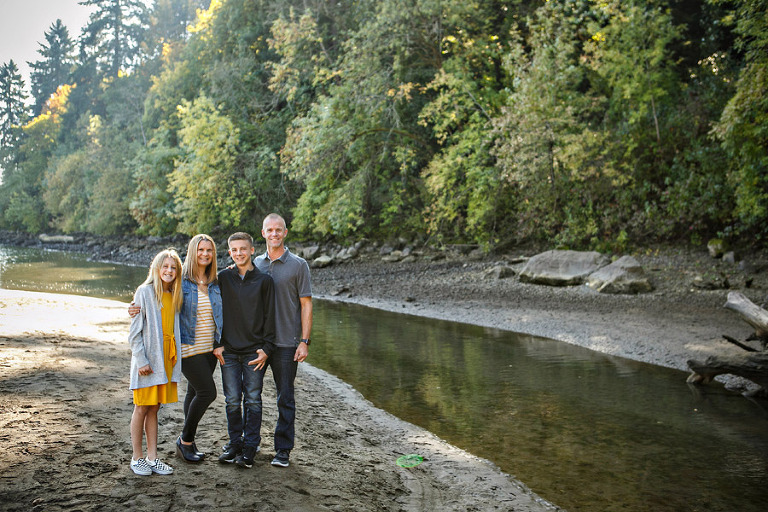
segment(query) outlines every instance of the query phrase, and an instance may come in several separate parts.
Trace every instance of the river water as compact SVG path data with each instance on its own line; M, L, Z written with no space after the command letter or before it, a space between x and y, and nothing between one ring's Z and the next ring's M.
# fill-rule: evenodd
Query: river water
M361 306L316 300L311 363L350 383L375 405L421 427L474 454L490 460L525 483L544 498L572 512L596 511L699 512L768 511L768 406L714 386L695 388L685 385L685 373L597 353L557 341L491 329L386 312ZM89 262L79 254L0 247L0 287L87 295L129 301L135 287L144 279L147 269Z

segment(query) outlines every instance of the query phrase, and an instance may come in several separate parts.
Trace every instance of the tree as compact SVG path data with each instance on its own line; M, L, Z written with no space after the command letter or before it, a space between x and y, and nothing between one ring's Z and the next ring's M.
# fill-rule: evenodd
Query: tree
M493 120L498 139L494 150L501 179L515 187L518 207L518 234L524 237L559 237L560 243L578 245L587 242L598 233L594 204L605 179L615 171L601 159L599 151L604 140L595 126L605 102L590 88L588 69L582 60L585 20L590 14L588 3L570 2L564 6L551 2L539 8L523 27L517 29L504 59L504 67L511 80L511 92L501 115Z
M104 74L109 77L117 77L121 69L131 67L136 64L139 56L139 48L147 23L147 15L145 3L140 0L80 0L80 5L96 8L83 32L82 44L93 52L96 59L101 64Z
M766 21L768 14L768 0L740 0L734 2L734 11L726 19L726 23L734 23L737 36L737 48L744 53L744 64L736 84L736 92L727 104L718 123L714 126L713 133L721 143L731 162L729 181L736 187L736 204L735 213L741 224L736 230L751 234L761 240L768 238L768 227L765 221L768 216L768 97L765 92L768 88L768 25ZM709 0L716 4L724 3L719 0Z
M506 42L512 21L521 13L513 1L479 2L443 2L444 11L442 48L443 66L427 87L437 95L420 112L420 124L431 127L440 149L422 171L425 187L425 204L424 214L429 234L445 241L464 241L469 239L487 246L496 244L509 230L514 218L514 188L500 176L492 150L494 140L492 123L506 102L508 77L502 66L502 57L507 52Z
M39 43L40 47L37 51L43 59L28 63L31 70L30 76L32 95L34 102L33 115L37 116L41 113L43 107L46 102L59 86L70 83L71 71L74 64L73 54L74 44L69 35L67 28L63 25L61 20L57 19L44 34L47 44Z
M374 14L342 44L343 56L333 70L336 77L307 113L296 118L289 130L286 144L282 152L283 172L306 187L295 209L294 229L321 236L347 237L353 234L373 234L381 236L420 226L421 192L419 170L435 148L427 129L417 124L418 114L426 100L423 85L432 79L440 64L441 16L440 2L410 2L386 1L374 3Z
M182 128L180 132L180 148L183 153L176 163L176 167L169 177L170 185L176 199L176 212L180 222L179 229L183 233L212 232L218 227L227 228L238 226L246 214L250 190L234 179L234 169L240 133L209 97L201 96L193 102L184 100L179 107Z
M4 151L10 151L18 142L20 126L27 116L27 110L25 103L27 96L24 90L25 84L15 62L11 60L0 67L0 147Z
M48 212L44 207L42 195L46 181L46 175L50 161L58 145L62 128L62 117L68 109L68 99L73 87L68 85L62 85L49 98L43 107L44 112L34 118L23 126L23 139L18 148L16 156L16 164L11 172L6 175L3 185L2 195L9 199L9 203L5 206L3 215L7 226L16 229L23 229L36 233L48 225Z

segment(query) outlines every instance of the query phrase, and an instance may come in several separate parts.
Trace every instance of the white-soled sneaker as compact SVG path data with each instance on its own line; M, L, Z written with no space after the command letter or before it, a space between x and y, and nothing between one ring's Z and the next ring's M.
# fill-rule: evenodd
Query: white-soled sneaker
M170 466L161 461L158 457L152 461L147 461L149 467L150 467L151 471L157 474L162 475L168 475L173 473L174 469Z
M132 459L130 465L131 469L135 474L143 476L147 476L152 474L152 470L147 460L143 458L139 458L137 461Z

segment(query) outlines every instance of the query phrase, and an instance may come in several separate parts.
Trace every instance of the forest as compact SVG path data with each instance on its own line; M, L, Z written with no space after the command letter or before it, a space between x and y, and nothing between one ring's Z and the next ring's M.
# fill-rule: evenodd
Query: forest
M153 0L82 0L94 13L79 35L55 19L41 37L28 85L12 59L0 66L0 229L42 233L90 233L109 236L258 232L263 215L276 210L288 218L293 236L341 242L364 238L380 240L402 237L438 244L476 244L488 252L528 241L564 248L615 251L654 242L703 243L713 237L765 247L768 232L768 0Z

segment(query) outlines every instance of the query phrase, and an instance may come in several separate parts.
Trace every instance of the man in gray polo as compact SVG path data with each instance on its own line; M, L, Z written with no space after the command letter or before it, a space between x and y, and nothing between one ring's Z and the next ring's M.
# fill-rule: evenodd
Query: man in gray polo
M312 296L309 266L304 259L290 252L284 243L288 232L284 218L274 212L263 220L262 235L266 242L266 252L255 259L254 264L260 271L271 275L274 282L276 319L276 347L268 359L268 364L271 368L277 391L278 419L274 436L274 444L276 453L271 465L282 467L288 467L290 452L294 446L295 430L294 425L296 408L294 393L294 382L299 362L303 362L307 358L312 324Z

